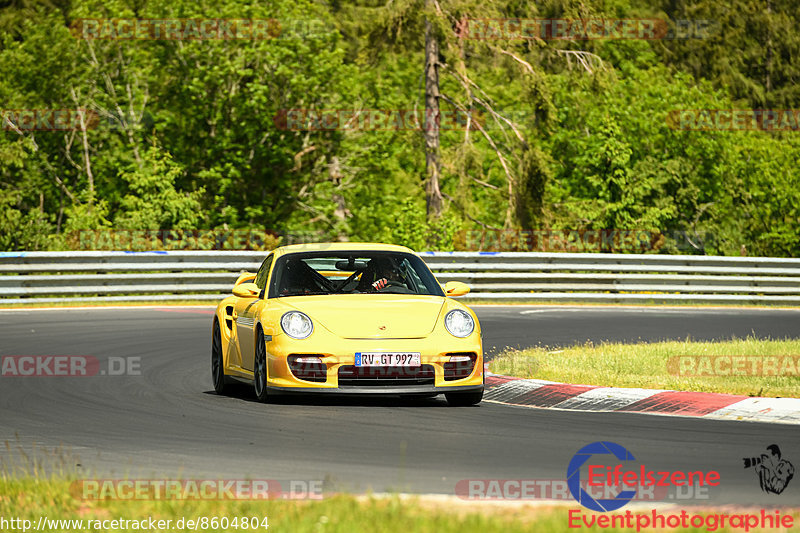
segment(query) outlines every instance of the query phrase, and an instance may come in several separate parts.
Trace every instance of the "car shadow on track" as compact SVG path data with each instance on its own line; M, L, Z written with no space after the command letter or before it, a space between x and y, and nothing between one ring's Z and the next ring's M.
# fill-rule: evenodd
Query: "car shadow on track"
M268 404L289 405L300 405L307 406L311 405L326 406L365 406L388 407L435 407L446 408L448 405L443 394L431 398L423 397L383 395L372 395L318 394L286 393L270 397ZM259 403L251 386L235 384L231 386L231 392L224 396L254 403ZM212 389L203 393L212 396L219 396Z

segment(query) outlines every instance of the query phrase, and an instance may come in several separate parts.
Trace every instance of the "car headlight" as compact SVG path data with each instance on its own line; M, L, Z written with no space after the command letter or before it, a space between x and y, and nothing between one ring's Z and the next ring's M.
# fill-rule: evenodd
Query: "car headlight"
M445 318L445 327L449 333L457 337L463 338L469 336L474 330L475 324L473 319L470 314L459 309L448 312Z
M295 339L305 339L313 332L313 325L311 320L308 316L301 312L295 311L291 311L284 314L281 319L281 327L286 334Z

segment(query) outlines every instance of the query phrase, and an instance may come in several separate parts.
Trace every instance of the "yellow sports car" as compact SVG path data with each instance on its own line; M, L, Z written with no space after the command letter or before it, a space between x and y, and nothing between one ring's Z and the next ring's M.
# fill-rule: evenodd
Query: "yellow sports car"
M481 401L484 388L483 358L480 325L472 310L451 298L469 293L468 285L453 281L441 286L421 258L406 247L382 244L326 243L280 247L267 256L257 273L243 273L235 283L232 295L219 302L212 325L212 377L216 393L224 394L233 380L253 383L257 399L265 401L274 394L290 392L395 394L429 398L444 392L449 405L474 405Z

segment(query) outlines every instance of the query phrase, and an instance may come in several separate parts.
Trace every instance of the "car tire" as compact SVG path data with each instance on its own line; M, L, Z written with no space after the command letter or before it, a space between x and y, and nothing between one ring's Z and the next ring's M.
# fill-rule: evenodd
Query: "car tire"
M475 392L463 392L445 393L446 400L450 406L471 406L479 404L483 397L483 390Z
M260 402L267 402L269 396L267 386L267 366L266 355L265 338L260 327L257 334L254 358L254 389L256 397Z
M221 335L219 322L215 319L212 330L211 357L211 364L212 382L216 393L220 395L224 395L230 392L230 385L231 381L224 373L224 363L222 350Z

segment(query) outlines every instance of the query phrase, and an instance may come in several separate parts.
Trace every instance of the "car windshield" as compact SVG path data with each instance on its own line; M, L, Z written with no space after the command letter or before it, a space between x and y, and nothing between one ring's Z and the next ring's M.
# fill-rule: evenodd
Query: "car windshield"
M281 256L275 263L268 298L308 295L352 294L368 293L381 294L410 294L444 296L441 286L422 260L413 254L399 252L359 251L331 252L299 252Z

